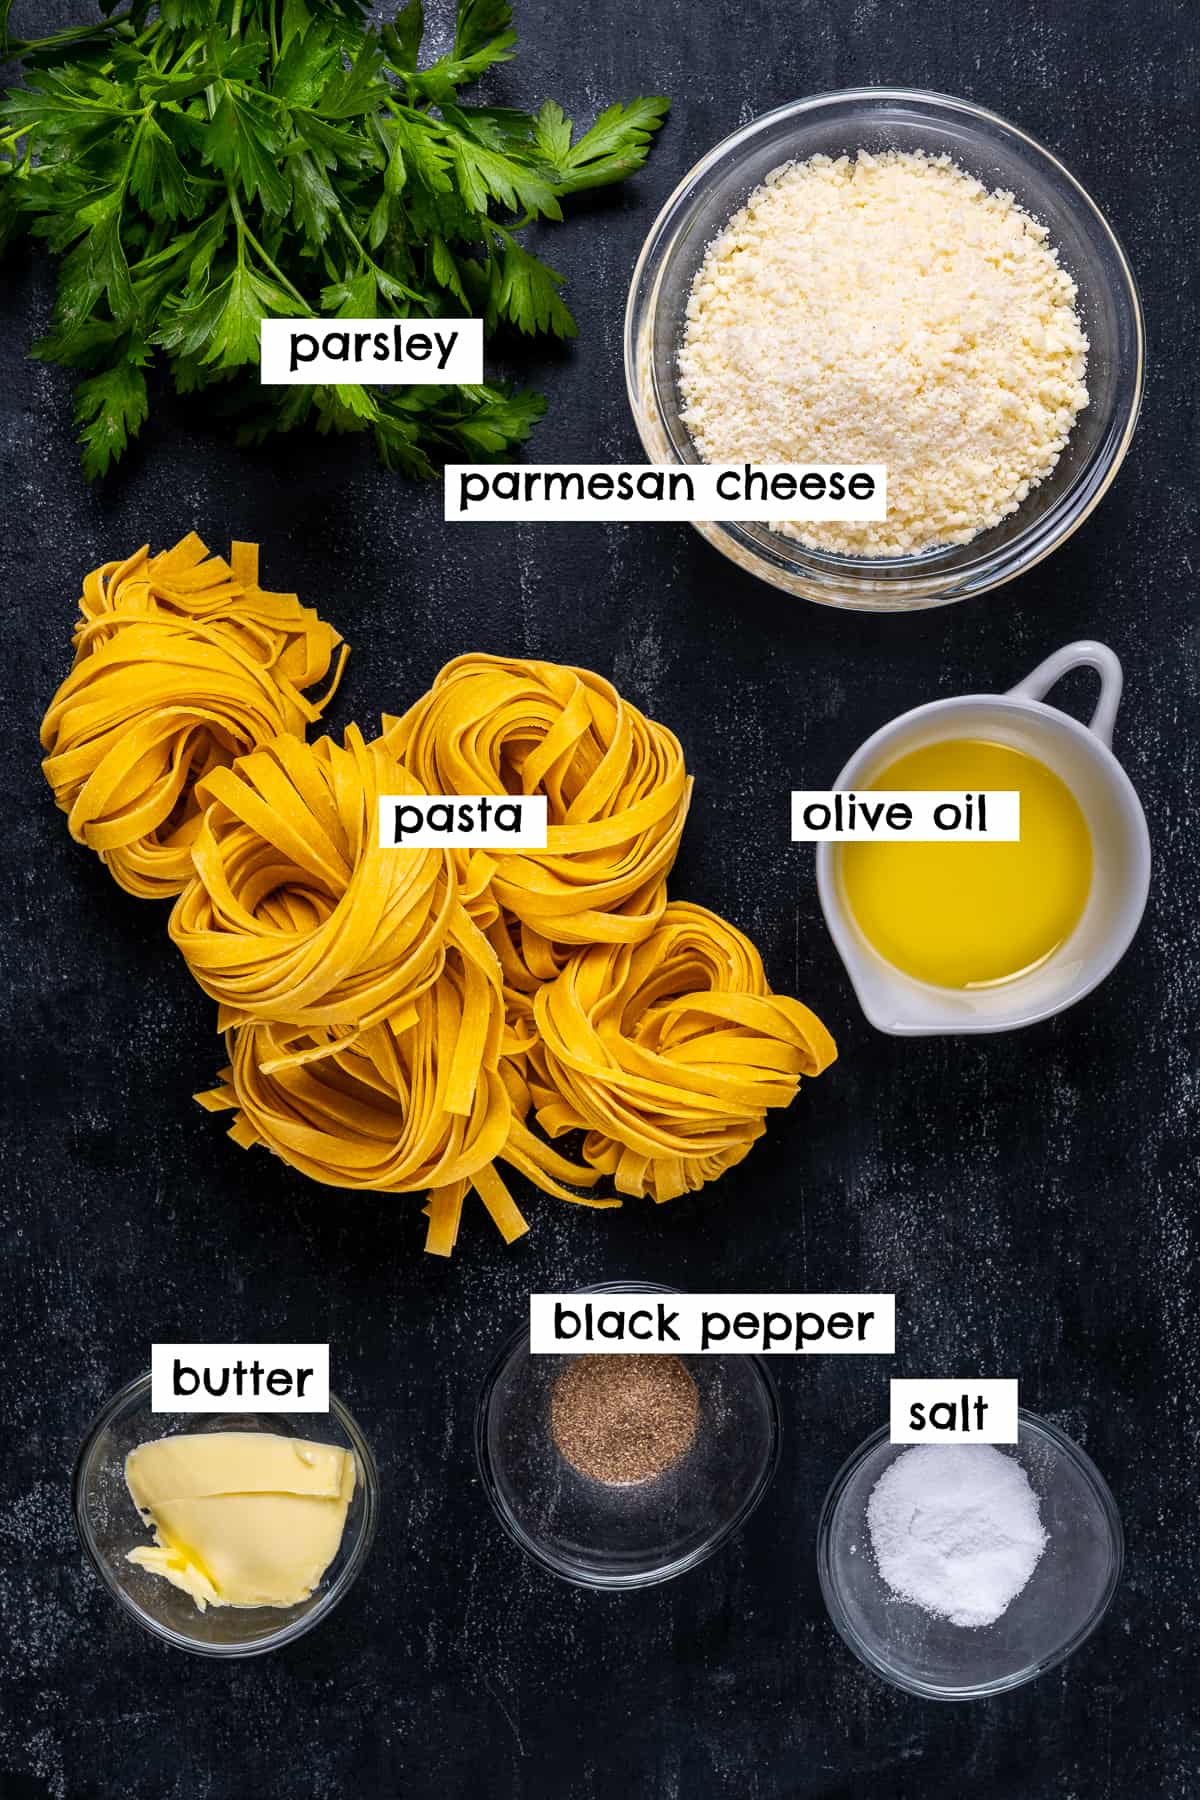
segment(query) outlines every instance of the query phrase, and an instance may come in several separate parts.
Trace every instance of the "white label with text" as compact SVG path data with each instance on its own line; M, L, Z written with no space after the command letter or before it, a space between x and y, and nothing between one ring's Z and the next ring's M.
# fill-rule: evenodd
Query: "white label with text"
M596 464L524 465L448 464L445 471L444 516L447 521L628 522L681 521L883 521L886 517L886 465L758 465L749 463L672 465Z
M792 839L796 842L980 842L1016 842L1020 840L1020 790L949 791L933 790L800 790L792 792Z
M1014 1379L905 1379L893 1379L890 1384L890 1441L895 1444L936 1443L968 1443L1015 1444L1018 1440L1018 1381Z
M151 1412L198 1413L323 1413L329 1410L329 1344L164 1344L151 1346Z
M515 850L547 848L547 800L546 796L464 795L381 795L379 801L379 842L381 847L421 849L463 847Z
M892 1295L680 1294L615 1293L599 1295L530 1295L530 1348L532 1353L596 1353L785 1354L808 1353L892 1355L895 1347L895 1303Z
M365 318L343 319L274 319L262 320L260 347L262 385L429 385L479 383L483 380L483 321L469 318L385 320Z

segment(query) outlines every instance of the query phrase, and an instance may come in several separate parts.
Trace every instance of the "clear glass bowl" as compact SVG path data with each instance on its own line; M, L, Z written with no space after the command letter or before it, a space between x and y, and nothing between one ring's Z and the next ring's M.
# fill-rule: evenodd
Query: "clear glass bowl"
M379 1481L374 1458L362 1432L344 1405L332 1394L328 1414L163 1414L150 1411L150 1375L131 1381L113 1397L92 1426L80 1451L73 1478L73 1513L83 1548L110 1593L142 1627L180 1649L211 1657L240 1658L271 1651L311 1630L340 1602L363 1567L374 1535L379 1505ZM265 1431L334 1444L354 1452L356 1482L340 1547L319 1588L307 1600L289 1608L208 1608L202 1614L189 1597L165 1580L126 1560L127 1551L153 1541L129 1494L124 1475L125 1458L132 1449L148 1440L178 1433L216 1430Z
M1116 1590L1123 1563L1123 1534L1115 1503L1107 1485L1087 1455L1051 1423L1021 1409L1018 1445L1002 1449L1021 1463L1037 1496L1049 1541L1027 1585L995 1624L979 1628L960 1628L896 1596L882 1580L872 1551L866 1513L869 1496L887 1467L909 1446L889 1444L886 1426L861 1445L840 1469L825 1500L818 1529L817 1555L820 1584L833 1625L860 1661L895 1686L920 1696L947 1701L987 1697L1025 1684L1071 1655L1098 1626Z
M555 1574L578 1585L615 1591L660 1583L698 1565L725 1543L753 1512L770 1483L778 1462L780 1426L776 1387L763 1362L753 1355L682 1356L699 1389L700 1419L692 1449L657 1478L634 1486L611 1487L577 1473L555 1450L550 1431L550 1402L554 1382L569 1356L530 1354L528 1328L511 1339L483 1383L476 1419L476 1451L484 1487L505 1530L524 1551ZM587 1294L622 1293L670 1294L676 1290L652 1284L612 1282L581 1290Z
M1138 292L1122 247L1094 202L1058 160L1027 134L971 102L934 93L877 87L816 95L768 113L719 143L685 176L653 224L633 275L625 321L625 368L630 401L644 450L655 464L699 461L681 417L677 363L690 287L710 242L770 171L787 162L866 149L944 152L991 189L1012 190L1020 204L1047 226L1063 263L1078 284L1080 312L1091 344L1087 378L1091 396L1054 471L1007 520L968 543L904 558L850 558L808 549L756 523L699 523L695 529L740 567L789 593L829 605L860 610L910 610L949 603L999 586L1041 561L1082 524L1108 489L1126 453L1136 424L1144 380L1144 329Z

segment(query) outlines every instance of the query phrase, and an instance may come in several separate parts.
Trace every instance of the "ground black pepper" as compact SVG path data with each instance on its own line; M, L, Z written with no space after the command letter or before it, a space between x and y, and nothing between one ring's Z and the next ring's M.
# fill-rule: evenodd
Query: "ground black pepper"
M586 1355L573 1359L558 1377L552 1393L551 1420L554 1443L566 1461L579 1472L607 1485L629 1485L653 1479L681 1458L695 1440L698 1414L697 1384L679 1357L668 1355L634 1354L630 1355Z

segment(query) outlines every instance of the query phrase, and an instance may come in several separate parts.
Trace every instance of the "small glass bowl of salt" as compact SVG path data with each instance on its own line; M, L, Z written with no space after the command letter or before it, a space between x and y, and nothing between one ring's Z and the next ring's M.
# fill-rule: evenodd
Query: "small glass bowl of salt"
M818 1573L831 1620L844 1641L866 1666L899 1688L929 1699L954 1700L988 1697L1022 1685L1062 1661L1085 1641L1105 1614L1119 1581L1123 1559L1123 1532L1112 1494L1088 1456L1054 1425L1021 1409L1017 1445L892 1445L886 1426L865 1441L843 1465L826 1496L818 1531Z

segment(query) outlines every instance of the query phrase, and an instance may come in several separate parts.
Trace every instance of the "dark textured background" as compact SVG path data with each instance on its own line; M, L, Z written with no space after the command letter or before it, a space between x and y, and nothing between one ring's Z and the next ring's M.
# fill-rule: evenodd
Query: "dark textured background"
M1195 1232L1197 965L1196 287L1196 16L1189 0L854 0L849 5L521 0L522 54L490 91L525 102L552 92L583 118L614 96L667 90L677 104L647 171L621 195L585 208L552 241L581 324L577 347L528 359L553 404L535 447L541 459L637 458L620 371L620 320L631 263L659 203L698 154L740 122L801 93L866 81L904 82L971 96L1020 122L1065 157L1122 234L1143 287L1153 363L1143 420L1126 468L1096 517L1049 563L992 597L921 616L866 619L791 602L737 573L685 527L443 527L438 494L380 473L363 447L308 440L251 459L190 410L162 407L117 479L87 491L74 466L66 379L22 359L50 304L46 266L22 249L4 266L0 374L2 496L5 1129L0 1204L5 1244L0 1766L4 1799L248 1800L248 1796L729 1797L979 1795L1086 1800L1198 1794ZM681 734L698 785L674 889L720 909L757 938L774 982L816 1005L840 1039L841 1060L728 1179L696 1199L593 1216L532 1196L530 1236L507 1251L476 1206L450 1265L422 1257L418 1201L331 1196L260 1154L241 1154L187 1098L219 1065L211 1010L165 941L165 910L126 897L68 836L38 772L37 719L63 673L81 573L149 538L161 547L194 526L219 548L233 535L263 539L268 583L296 589L340 625L355 648L333 723L403 706L458 652L485 648L594 666ZM986 1704L944 1708L896 1694L866 1675L832 1634L817 1591L812 1544L821 1494L843 1456L885 1416L888 1366L840 1357L779 1364L787 1431L779 1478L740 1542L673 1586L622 1598L573 1591L529 1565L499 1533L474 1476L470 1428L480 1376L529 1293L623 1274L707 1289L895 1290L901 1324L895 1373L1020 1374L1024 1398L1083 1442L1112 1482L1128 1530L1128 1573L1107 1622L1072 1662L1025 1690ZM1149 809L1157 863L1149 914L1134 948L1102 991L1056 1022L1006 1039L908 1042L877 1036L863 1022L819 920L810 853L787 844L787 790L827 783L866 731L923 699L1012 683L1056 645L1084 634L1113 643L1128 671L1116 745ZM284 1653L229 1668L186 1659L140 1634L83 1568L68 1513L69 1468L89 1419L115 1387L144 1368L152 1339L330 1339L337 1385L374 1439L385 1485L385 1517L367 1573L328 1624ZM17 3L17 31L87 16L81 7Z

